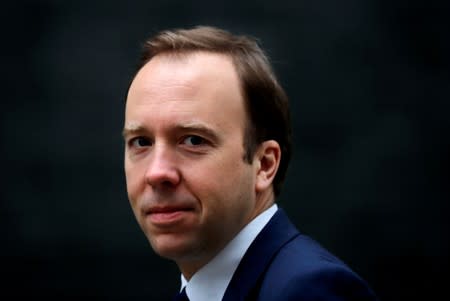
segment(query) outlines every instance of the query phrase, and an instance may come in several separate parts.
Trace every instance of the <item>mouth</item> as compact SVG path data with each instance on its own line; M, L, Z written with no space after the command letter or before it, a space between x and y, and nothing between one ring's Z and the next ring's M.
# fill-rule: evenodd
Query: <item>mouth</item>
M170 225L181 221L194 211L194 208L190 207L167 206L165 207L154 207L147 211L147 215L152 223L159 226Z

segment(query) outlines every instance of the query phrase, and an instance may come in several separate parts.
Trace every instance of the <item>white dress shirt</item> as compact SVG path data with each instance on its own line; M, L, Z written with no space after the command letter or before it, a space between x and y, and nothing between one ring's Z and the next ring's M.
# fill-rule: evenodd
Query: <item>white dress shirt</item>
M190 301L221 301L228 285L243 256L255 238L269 221L278 209L277 205L273 204L272 206L260 214L241 230L213 259L194 274L188 282L181 274L181 287L180 292L186 285L186 292Z

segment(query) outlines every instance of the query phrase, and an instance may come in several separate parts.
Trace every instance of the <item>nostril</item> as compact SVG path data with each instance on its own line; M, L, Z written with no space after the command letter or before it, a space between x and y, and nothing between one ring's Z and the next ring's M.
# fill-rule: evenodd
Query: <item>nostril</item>
M171 187L176 185L172 182L168 180L164 181L163 182L162 180L161 185L165 187Z

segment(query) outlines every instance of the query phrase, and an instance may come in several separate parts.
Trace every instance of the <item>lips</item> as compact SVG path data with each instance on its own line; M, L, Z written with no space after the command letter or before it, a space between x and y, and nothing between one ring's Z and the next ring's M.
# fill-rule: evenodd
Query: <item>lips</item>
M159 226L170 225L182 221L186 216L194 211L194 208L189 207L173 206L166 206L162 207L155 207L151 208L147 211L147 215L152 223Z

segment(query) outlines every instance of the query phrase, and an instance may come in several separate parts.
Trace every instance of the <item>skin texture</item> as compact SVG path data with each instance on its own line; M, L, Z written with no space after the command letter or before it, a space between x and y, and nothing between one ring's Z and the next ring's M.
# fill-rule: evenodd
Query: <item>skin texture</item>
M256 216L270 206L274 200L272 182L280 161L280 147L276 141L270 140L263 142L257 150L251 164L244 162L243 138L247 117L237 74L230 58L226 55L203 52L195 52L179 56L163 54L154 57L138 72L130 87L127 99L124 130L125 146L125 171L128 195L135 217L156 253L175 261L187 279L208 262L247 224Z

